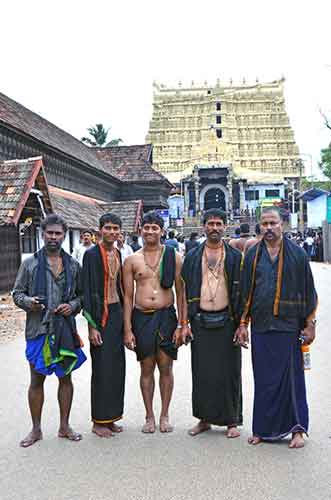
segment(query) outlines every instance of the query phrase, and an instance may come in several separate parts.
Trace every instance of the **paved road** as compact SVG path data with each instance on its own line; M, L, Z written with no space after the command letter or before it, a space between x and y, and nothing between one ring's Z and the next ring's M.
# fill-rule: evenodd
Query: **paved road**
M74 427L83 432L84 438L81 443L72 443L56 438L58 415L56 400L56 380L54 376L47 381L43 425L45 440L26 450L18 448L18 442L29 430L30 424L26 401L28 369L23 357L24 343L22 337L0 347L0 427L2 431L0 442L0 498L25 500L88 500L187 500L197 498L231 500L304 500L331 500L331 428L330 373L331 351L329 312L331 308L331 267L324 264L312 264L320 298L318 338L312 349L313 370L307 375L307 382L311 415L310 437L304 450L288 450L286 441L274 444L263 444L255 448L247 444L251 426L252 386L249 353L244 352L244 415L245 423L240 440L227 440L223 429L217 429L194 438L188 436L186 430L191 424L189 349L182 348L175 369L175 390L171 415L176 428L172 435L143 435L140 430L144 415L138 387L138 367L132 352L127 355L126 411L124 420L125 432L109 440L99 439L90 433L89 410L89 385L90 367L88 362L74 377L75 393L72 421ZM81 325L86 337L86 328L82 319Z

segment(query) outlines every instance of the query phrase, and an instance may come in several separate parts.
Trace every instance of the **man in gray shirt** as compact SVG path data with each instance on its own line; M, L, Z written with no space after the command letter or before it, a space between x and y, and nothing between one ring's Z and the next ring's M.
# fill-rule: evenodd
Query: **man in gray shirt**
M59 382L58 398L60 411L60 424L58 436L74 441L79 441L82 437L69 426L69 417L73 395L73 387L71 379L71 371L78 368L87 359L80 347L81 343L77 332L74 318L81 308L81 272L79 264L61 248L65 238L67 226L63 219L55 214L49 214L41 225L43 238L45 246L21 264L14 287L13 296L15 304L27 313L25 334L26 338L26 357L30 364L31 381L28 393L29 404L32 421L32 431L19 443L23 447L29 447L42 438L41 423L41 416L44 397L44 383L46 375L54 373L58 376Z

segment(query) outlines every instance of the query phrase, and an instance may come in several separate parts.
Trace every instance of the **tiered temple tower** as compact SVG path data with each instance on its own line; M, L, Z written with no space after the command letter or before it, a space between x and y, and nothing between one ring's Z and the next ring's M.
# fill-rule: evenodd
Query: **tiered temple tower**
M193 167L198 164L213 165L232 164L234 177L249 179L252 173L255 179L263 178L265 174L280 178L299 177L299 152L285 107L284 86L284 78L270 83L259 83L249 84L244 81L241 85L236 85L231 81L226 86L217 81L216 85L210 87L207 82L202 86L196 86L193 81L190 87L183 87L180 82L176 88L154 83L153 115L145 142L153 144L153 167L161 172L173 182L179 181L182 177L191 172Z

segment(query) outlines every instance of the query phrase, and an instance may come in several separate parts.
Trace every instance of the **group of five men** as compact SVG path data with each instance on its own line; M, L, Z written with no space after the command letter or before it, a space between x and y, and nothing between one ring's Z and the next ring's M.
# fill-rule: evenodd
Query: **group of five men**
M27 342L26 355L30 365L29 403L32 420L32 430L20 445L26 448L42 438L41 422L44 377L54 371L59 378L60 436L76 441L82 437L68 425L73 393L71 372L85 361L74 319L81 307L88 324L92 370L91 388L92 430L96 435L107 438L123 429L115 423L123 417L125 374L125 347L134 351L141 366L140 385L146 412L146 419L141 431L154 434L156 427L153 400L155 382L154 373L157 365L160 377L161 410L159 425L160 432L171 432L173 428L169 420L169 408L174 384L172 366L181 345L191 342L193 416L199 421L188 433L193 436L210 429L211 425L226 426L228 438L239 437L242 414L241 348L248 348L248 326L251 321L252 358L255 388L252 444L280 439L292 433L290 447L297 448L304 446L303 434L308 432L308 411L300 342L308 345L314 340L317 296L309 263L304 251L283 236L281 219L276 209L263 211L260 222L261 239L248 250L243 261L241 252L224 241L226 214L217 208L204 212L203 224L206 240L187 254L183 263L179 254L172 246L162 245L163 219L155 212L149 212L143 216L141 231L143 247L125 260L122 267L121 254L116 244L121 232L121 219L112 213L104 214L100 219L101 241L84 253L83 268L62 249L67 228L64 220L52 213L41 223L45 247L22 263L13 291L14 302L27 312L26 334Z

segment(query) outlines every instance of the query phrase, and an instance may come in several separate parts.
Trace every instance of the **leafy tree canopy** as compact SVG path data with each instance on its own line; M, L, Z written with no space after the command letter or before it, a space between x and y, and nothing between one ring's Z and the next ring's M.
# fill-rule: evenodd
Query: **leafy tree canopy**
M97 124L87 129L90 137L84 137L80 140L86 144L90 146L107 147L117 146L123 142L121 138L113 139L107 142L108 135L111 128L106 129L103 124Z
M311 188L313 183L313 187L321 189L328 191L331 191L331 179L323 181L314 179L312 183L312 178L302 178L301 183L301 187L302 191L305 191Z
M321 158L320 167L324 175L331 181L331 142L328 147L329 148L322 149L321 152Z

